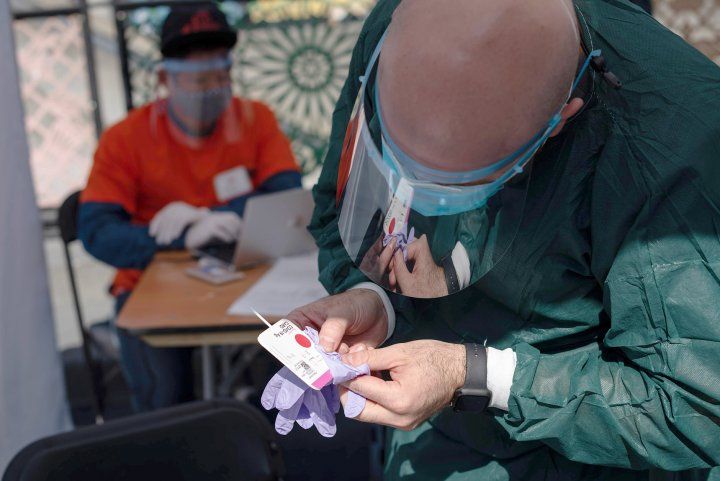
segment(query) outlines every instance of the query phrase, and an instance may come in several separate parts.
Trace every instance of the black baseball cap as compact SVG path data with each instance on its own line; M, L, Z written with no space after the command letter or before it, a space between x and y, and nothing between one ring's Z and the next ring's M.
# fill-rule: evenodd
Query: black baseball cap
M237 31L231 27L222 11L214 3L174 6L163 24L161 32L161 52L164 57L182 57L190 50L196 47L208 48L219 47L233 48L237 41Z

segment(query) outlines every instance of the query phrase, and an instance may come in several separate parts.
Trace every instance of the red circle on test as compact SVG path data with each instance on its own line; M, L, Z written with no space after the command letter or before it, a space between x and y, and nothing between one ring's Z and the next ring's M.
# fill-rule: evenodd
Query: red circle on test
M392 234L394 230L396 221L397 220L393 217L391 220L388 228L389 234Z
M301 346L305 348L309 348L311 346L311 342L308 338L301 334L296 334L295 337L296 342Z

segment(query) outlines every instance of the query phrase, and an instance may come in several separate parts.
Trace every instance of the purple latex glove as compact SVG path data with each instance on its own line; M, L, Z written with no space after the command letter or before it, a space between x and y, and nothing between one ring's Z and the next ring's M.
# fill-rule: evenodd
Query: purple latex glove
M286 367L282 368L267 384L261 398L262 406L268 410L275 408L279 410L275 425L276 431L283 435L289 433L296 422L304 429L309 429L313 424L324 437L332 437L336 432L335 415L339 412L340 402L337 385L343 383L361 375L369 374L368 366L353 367L342 362L338 353L325 353L318 343L319 339L317 331L307 326L305 332L312 342L315 349L322 354L333 376L333 382L325 386L319 391L312 389ZM361 413L365 405L365 399L354 392L348 391L348 399L344 409L345 417L355 417Z
M358 367L351 366L342 362L340 354L336 352L327 353L319 346L319 336L317 331L310 327L305 328L306 335L310 338L316 350L321 353L333 376L333 384L327 386L322 390L329 404L336 403L338 407L334 412L338 413L340 404L339 397L339 393L336 385L344 383L362 375L366 375L370 374L369 367L365 364ZM351 418L358 416L364 408L365 404L365 398L354 392L348 391L347 401L344 407L344 413L346 417ZM329 391L326 396L325 391L327 388Z
M403 224L403 228L392 234L386 234L383 239L383 247L386 247L394 238L396 241L396 246L395 250L401 250L404 258L407 262L407 256L408 254L407 249L408 245L415 240L415 234L414 227L412 227L408 236L407 231L407 224Z

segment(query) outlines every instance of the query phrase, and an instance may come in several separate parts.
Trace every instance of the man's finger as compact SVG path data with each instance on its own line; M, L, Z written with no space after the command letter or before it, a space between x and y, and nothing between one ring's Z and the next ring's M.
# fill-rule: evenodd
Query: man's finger
M388 279L390 290L395 291L397 287L397 281L394 269L394 263L395 265L394 259L391 266L391 270L389 272Z
M379 257L379 261L378 261L381 272L385 272L387 269L393 257L393 252L395 251L396 241L393 237L390 243L386 246Z
M220 223L215 226L215 234L219 236L225 236L231 238L235 237L235 229L229 224Z
M149 233L151 237L155 237L157 233L158 221L158 216L156 215L151 221L149 225Z
M379 371L393 368L401 362L401 354L397 345L387 347L350 353L342 357L343 361L354 366L360 366L364 364L368 365L371 371Z
M163 230L164 225L163 218L157 219L156 215L156 219L152 219L156 222L153 224L155 225L151 224L150 232L153 237L159 237L162 232L163 234L164 228Z
M408 269L406 263L404 259L401 251L397 251L394 262L394 268L393 272L395 273L396 282L399 286L401 290L406 290L411 284L412 279L412 275ZM412 258L408 252L408 259Z
M319 332L319 345L327 352L334 352L338 349L347 329L349 322L347 319L336 317L330 317L322 325Z
M347 350L351 353L358 352L368 349L368 348L365 344L361 343L354 345Z
M157 238L157 243L160 245L167 245L173 240L169 237L171 237L171 233L170 233L168 228L161 226Z
M313 312L307 309L307 306L303 306L292 311L284 317L293 322L301 329L309 326L314 328L319 331L319 327L323 320L315 317Z
M220 226L212 233L212 237L216 237L222 242L228 243L232 241L236 238L235 233L229 228ZM178 235L179 237L179 232Z
M180 236L184 227L181 225L170 225L165 228L166 234L164 240L166 244L170 244L172 242Z
M408 243L407 250L407 254L408 260L415 260L419 254L422 249L421 250L420 241L416 241L409 244Z
M430 254L430 248L428 242L427 237L424 233L420 238L409 244L408 245L408 260L415 260L419 257L423 257L425 253Z
M356 393L368 399L372 400L389 409L393 407L395 400L400 396L398 384L394 381L385 381L378 377L364 375L344 383L344 386Z
M358 416L354 417L355 420L367 423L377 424L395 427L402 425L402 417L397 414L378 404L373 401L368 399L365 403L365 407ZM347 402L348 395L346 391L345 396L341 395L341 403L345 406Z
M235 227L229 223L217 223L214 225L210 225L208 230L212 231L212 235L217 237L221 240L225 242L235 239L236 235L236 231ZM178 234L183 231L181 229Z
M377 256L381 253L384 247L383 244L383 236L382 236L377 239L377 240L373 245L370 250L372 252Z

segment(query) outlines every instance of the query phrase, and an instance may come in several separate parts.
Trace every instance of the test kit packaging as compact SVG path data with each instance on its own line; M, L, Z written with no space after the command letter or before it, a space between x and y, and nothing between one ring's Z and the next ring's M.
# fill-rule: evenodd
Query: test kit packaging
M405 179L401 179L391 203L383 225L383 230L385 235L390 235L401 231L407 223L410 211L410 207L413 197L413 189Z
M311 340L293 323L286 319L282 319L271 326L258 336L258 342L284 365L296 375L312 389L319 390L332 381L332 374L321 354L317 351Z

